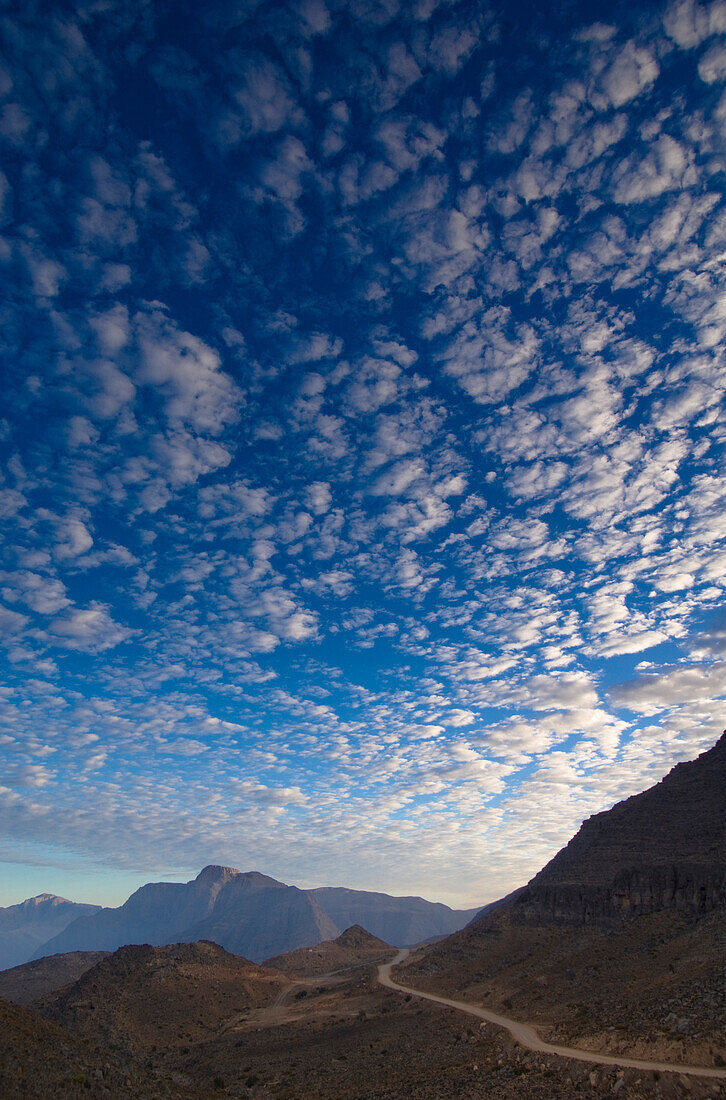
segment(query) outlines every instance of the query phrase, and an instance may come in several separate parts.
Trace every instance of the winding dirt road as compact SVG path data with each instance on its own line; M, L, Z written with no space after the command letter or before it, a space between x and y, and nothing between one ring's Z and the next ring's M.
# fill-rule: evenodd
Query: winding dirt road
M613 1056L544 1042L533 1027L477 1006L419 990L397 983L391 977L391 969L407 957L410 951L403 949L392 961L378 966L378 980L384 987L458 1010L506 1029L520 1045L530 1050L545 1054L553 1054L594 1064L691 1075L706 1078L715 1078L726 1080L726 1068L703 1067L672 1063L654 1062L619 1056Z

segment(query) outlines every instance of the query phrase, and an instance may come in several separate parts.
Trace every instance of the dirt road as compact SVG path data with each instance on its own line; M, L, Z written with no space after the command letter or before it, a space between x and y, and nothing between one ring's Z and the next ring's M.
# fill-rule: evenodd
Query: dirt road
M535 1029L531 1026L468 1003L447 998L399 984L391 978L391 969L406 958L410 951L403 949L393 960L378 967L378 980L384 987L458 1010L506 1029L520 1045L530 1050L546 1054L553 1054L594 1064L691 1075L706 1078L726 1079L726 1068L702 1067L671 1063L655 1062L624 1057L619 1057L558 1045L549 1044L541 1040Z

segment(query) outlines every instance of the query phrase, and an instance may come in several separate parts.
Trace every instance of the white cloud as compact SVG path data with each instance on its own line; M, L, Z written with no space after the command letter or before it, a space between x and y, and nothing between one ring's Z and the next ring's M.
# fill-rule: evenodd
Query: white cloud
M726 5L720 0L703 5L690 0L676 0L667 10L664 17L664 25L666 32L681 48L690 49L695 47L712 34L726 32Z
M654 56L646 47L638 46L633 40L623 46L601 75L599 85L612 107L618 108L635 98L655 81L659 73L659 66Z
M642 714L653 715L665 710L685 704L694 703L712 709L715 700L722 698L726 693L726 662L720 661L710 665L702 664L690 664L667 667L661 671L645 673L633 680L619 684L610 689L610 696L616 706L623 707Z
M264 132L269 133L277 131L284 126L293 125L301 120L302 113L295 103L288 83L280 69L269 60L264 58L254 63L247 58L240 69L241 82L233 94L243 113L245 128L250 133Z
M115 647L132 636L132 631L113 620L107 607L93 601L87 609L73 608L51 622L46 633L40 635L45 639L64 648L91 653L102 652Z
M184 423L198 431L218 435L230 424L235 423L239 417L241 394L233 379L222 370L219 354L198 338L181 330L159 310L149 315L140 315L134 318L141 359L137 374L138 382L157 388L164 398L166 415L172 423Z
M690 168L687 150L678 141L667 135L660 135L643 158L631 157L622 162L613 175L613 196L616 202L626 204L643 202L657 197L669 190L680 189L694 183L696 178Z
M704 82L711 84L726 81L726 42L720 41L711 46L704 54L698 64L698 74Z

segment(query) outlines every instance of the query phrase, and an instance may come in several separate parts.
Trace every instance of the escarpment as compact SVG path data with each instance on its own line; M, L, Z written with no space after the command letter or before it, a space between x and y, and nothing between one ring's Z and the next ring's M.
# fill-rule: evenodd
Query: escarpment
M587 923L651 913L670 909L699 915L726 905L726 732L712 748L694 760L677 765L660 783L586 820L571 841L530 882L511 904L511 919L528 922L553 921Z

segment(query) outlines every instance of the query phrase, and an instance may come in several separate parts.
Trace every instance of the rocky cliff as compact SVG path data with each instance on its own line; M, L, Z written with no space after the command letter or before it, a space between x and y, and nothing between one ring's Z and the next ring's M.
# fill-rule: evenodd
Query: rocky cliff
M575 837L529 883L511 905L512 918L532 922L551 920L580 924L656 912L668 909L701 914L726 905L726 732L712 748L692 761L678 765L658 784L585 821Z

